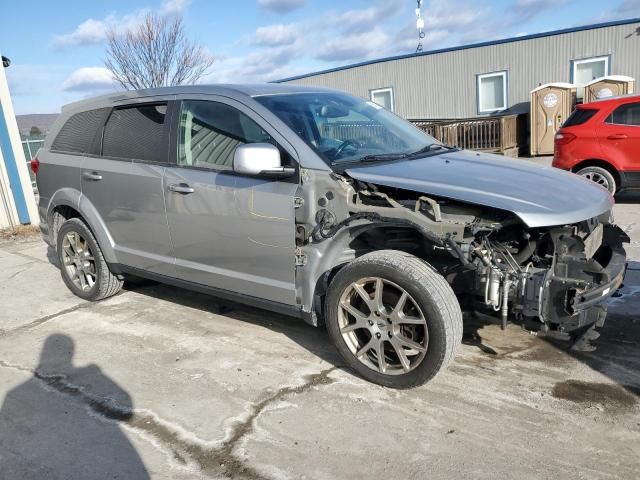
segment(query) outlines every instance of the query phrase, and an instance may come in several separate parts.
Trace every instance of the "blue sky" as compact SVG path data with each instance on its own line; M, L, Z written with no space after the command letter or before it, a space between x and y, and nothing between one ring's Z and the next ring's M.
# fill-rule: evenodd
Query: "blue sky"
M63 2L33 0L26 4L10 0L0 0L0 52L12 59L12 66L6 70L16 114L57 112L64 103L116 89L103 65L105 29L134 27L147 12L152 11L162 15L182 14L190 37L205 46L216 61L204 82L245 82L266 81L384 56L414 52L417 44L415 24L415 0L162 0L67 1ZM423 6L426 36L422 42L425 50L552 30L593 23L640 16L640 0L612 0L608 2L581 0L425 0Z

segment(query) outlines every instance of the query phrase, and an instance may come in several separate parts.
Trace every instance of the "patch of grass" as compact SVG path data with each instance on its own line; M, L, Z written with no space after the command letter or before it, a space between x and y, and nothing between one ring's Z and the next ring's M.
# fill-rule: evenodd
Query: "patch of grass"
M33 237L39 235L40 231L38 227L33 225L18 225L18 226L0 229L0 240L10 240L14 239L23 238Z

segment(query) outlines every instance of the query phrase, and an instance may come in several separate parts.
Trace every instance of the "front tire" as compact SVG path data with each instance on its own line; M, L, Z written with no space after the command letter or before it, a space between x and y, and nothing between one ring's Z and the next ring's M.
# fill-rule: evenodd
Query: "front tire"
M365 255L353 261L338 272L328 288L326 303L326 323L329 334L345 362L365 379L384 386L395 388L411 388L427 382L449 363L462 339L462 315L460 306L450 286L438 272L426 262L412 255L400 251L382 250Z
M616 192L617 188L615 177L609 171L601 167L591 166L580 169L575 173L586 178L601 186L609 191L613 196Z
M97 301L114 295L122 289L123 280L111 272L93 234L82 220L78 218L73 218L64 222L57 232L57 254L63 280L67 286L75 295L86 300Z

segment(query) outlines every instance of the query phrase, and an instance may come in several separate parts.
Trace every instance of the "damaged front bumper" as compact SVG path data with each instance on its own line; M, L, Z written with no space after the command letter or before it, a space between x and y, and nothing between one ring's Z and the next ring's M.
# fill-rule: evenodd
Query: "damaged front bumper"
M544 324L543 331L551 330L568 333L593 325L602 326L606 315L606 300L614 294L623 283L626 270L626 253L623 247L623 243L629 242L629 237L616 225L602 225L601 232L597 231L592 235L601 235L593 252L589 251L588 237L584 240L569 233L566 229L557 229L552 234L555 246L556 253L552 268L538 275L538 292L539 318ZM523 299L525 304L534 300L530 297ZM536 288L527 290L530 294Z
M604 270L605 278L609 279L590 289L575 292L576 294L571 300L571 310L575 312L580 312L600 303L605 299L613 295L622 284L625 276L627 263L625 250L621 247L612 250L612 256L610 261Z

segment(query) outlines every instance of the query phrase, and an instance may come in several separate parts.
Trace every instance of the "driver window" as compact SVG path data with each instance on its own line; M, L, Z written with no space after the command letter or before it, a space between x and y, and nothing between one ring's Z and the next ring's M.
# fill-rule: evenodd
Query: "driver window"
M275 145L274 139L254 121L246 115L235 108L222 103L207 101L182 101L179 130L178 157L178 164L182 166L190 166L223 170L231 169L235 150L238 145L249 143L271 143Z

